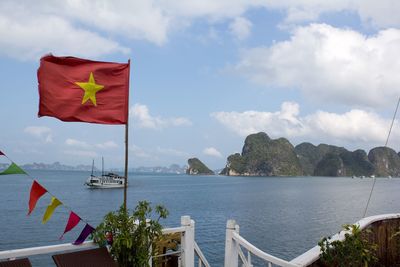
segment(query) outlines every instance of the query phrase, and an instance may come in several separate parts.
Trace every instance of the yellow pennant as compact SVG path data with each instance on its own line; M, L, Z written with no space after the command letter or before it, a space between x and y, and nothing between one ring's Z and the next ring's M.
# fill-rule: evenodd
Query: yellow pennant
M62 204L57 198L53 197L52 196L51 202L48 206L45 212L43 217L42 222L44 224L50 219L54 211L58 206Z

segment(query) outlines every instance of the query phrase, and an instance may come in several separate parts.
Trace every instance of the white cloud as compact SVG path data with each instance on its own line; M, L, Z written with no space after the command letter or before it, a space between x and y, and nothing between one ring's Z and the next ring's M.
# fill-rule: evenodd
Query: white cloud
M131 147L130 145L129 151L131 151L135 157L137 157L147 159L153 159L153 156L140 147L136 146L137 145L132 145Z
M109 149L118 148L118 145L113 141L105 141L107 142L96 144L95 146L100 149Z
M56 54L71 54L89 57L98 57L105 54L118 53L126 53L130 51L115 39L121 37L133 40L144 40L159 45L163 45L168 41L168 37L172 32L190 27L194 20L207 20L210 25L235 19L236 24L233 28L239 38L243 38L248 34L249 24L241 18L248 10L265 9L286 13L285 23L289 24L305 21L316 21L323 13L344 12L357 14L365 24L380 28L400 26L400 2L395 0L330 0L318 1L300 0L296 1L290 0L277 1L273 0L206 0L202 1L194 0L179 1L175 0L152 0L132 1L128 0L112 1L87 1L83 0L55 1L38 0L33 6L31 1L22 1L2 0L0 4L0 50L3 55L24 59L32 59L50 51Z
M245 136L262 131L274 138L281 137L303 141L325 142L332 144L347 145L380 146L384 145L391 120L382 118L378 114L358 109L353 109L347 112L339 114L322 111L318 111L312 114L303 117L299 115L299 104L291 102L283 103L280 111L274 112L251 111L239 112L216 112L211 114L212 117L229 129L241 136ZM400 140L400 133L392 133L391 140Z
M65 142L66 145L75 147L84 148L86 149L89 148L107 149L111 149L118 148L118 145L113 141L107 141L103 143L99 143L94 145L91 145L84 141L76 140L77 139L67 138Z
M75 156L89 158L93 158L98 157L98 155L97 153L93 151L81 150L67 150L62 152L64 153L64 154L72 156Z
M156 152L158 154L173 156L182 157L188 157L189 155L189 154L183 151L180 151L175 149L169 148L165 148L157 147Z
M158 129L162 129L167 127L176 126L188 126L192 125L191 121L188 118L180 117L164 118L152 116L149 111L148 106L140 104L136 104L130 108L130 114L136 122L137 125L142 128Z
M268 86L277 86L287 88L300 88L308 98L318 99L318 101L337 101L343 104L366 106L385 106L398 97L400 63L397 59L400 55L400 29L389 29L380 31L376 36L365 36L357 32L347 29L338 29L325 24L313 24L308 26L296 28L293 32L290 40L276 43L269 47L257 47L243 52L240 62L234 67L236 71L246 76L253 81Z
M207 147L209 148L205 148L203 151L204 154L210 156L220 158L222 158L222 155L216 148L212 147Z
M83 148L87 148L91 146L90 145L83 141L75 140L77 139L68 138L67 140L66 138L65 144L69 146L74 146Z
M53 142L52 135L52 131L50 128L42 126L29 126L24 129L24 132L33 136L45 142L45 143L49 143Z
M15 11L11 12L3 9L0 13L0 34L2 37L0 40L0 53L12 57L24 60L36 59L45 54L51 52L55 54L66 55L71 54L90 58L117 52L127 53L130 50L121 46L116 42L103 37L92 31L73 26L71 22L62 17L55 15L38 15L30 14L30 9L21 10L17 8ZM2 6L0 3L0 11Z
M152 161L156 161L162 158L166 158L167 155L169 159L172 157L182 158L186 158L190 155L186 152L178 150L171 148L164 148L160 147L152 148L147 148L145 149L140 147L136 145L132 145L129 149L135 157L146 159L151 159Z
M232 36L233 35L239 40L243 40L247 38L251 33L251 30L252 24L248 19L241 17L236 17L233 21L229 26Z

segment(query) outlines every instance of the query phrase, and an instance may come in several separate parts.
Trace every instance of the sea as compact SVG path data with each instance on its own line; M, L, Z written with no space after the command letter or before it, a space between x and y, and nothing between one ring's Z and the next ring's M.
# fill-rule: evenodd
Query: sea
M343 224L353 223L362 218L373 182L371 178L362 179L323 177L242 177L212 176L191 176L179 174L149 174L129 173L129 184L127 194L127 207L132 210L140 200L147 200L153 205L162 204L170 211L168 218L160 222L166 227L180 227L180 216L189 215L195 222L195 239L211 266L223 266L226 223L228 219L234 219L240 227L240 234L251 243L270 254L288 260L292 259L316 245L321 238L339 232ZM73 230L65 235L63 240L58 239L63 232L71 210L93 226L97 226L108 212L117 210L123 202L123 189L88 189L83 185L90 172L66 171L28 171L29 175L14 175L0 176L0 251L21 248L50 245L71 242L77 238L84 226L83 221ZM371 215L400 212L400 179L377 178L367 214ZM32 179L36 180L53 195L63 202L63 206L58 207L51 218L46 224L42 224L42 217L51 199L51 194L44 195L38 202L36 208L31 215L27 216L29 195ZM43 267L54 266L50 255L30 256L33 266Z

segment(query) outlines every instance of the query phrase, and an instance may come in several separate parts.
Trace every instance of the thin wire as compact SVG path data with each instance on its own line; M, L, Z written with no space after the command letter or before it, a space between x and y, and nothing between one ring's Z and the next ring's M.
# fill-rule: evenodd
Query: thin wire
M389 131L387 137L384 147L388 147L387 146L391 133L395 120L399 106L400 102L400 97L399 97L396 108L394 114ZM374 179L373 183L369 196L366 207L364 211L363 217L365 217L368 209L371 197L375 186L376 180L375 176L373 179Z

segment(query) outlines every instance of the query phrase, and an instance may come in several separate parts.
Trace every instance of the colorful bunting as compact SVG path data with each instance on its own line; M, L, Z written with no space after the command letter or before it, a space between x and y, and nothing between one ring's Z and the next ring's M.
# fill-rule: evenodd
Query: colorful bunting
M26 174L26 172L24 171L17 165L13 162L12 163L7 169L0 173L0 175L19 174Z
M81 220L80 217L73 212L71 210L70 215L68 221L63 234L61 235L59 239L62 239L65 233L66 233L74 228L80 221Z
M48 191L35 180L34 180L31 187L29 202L29 208L28 215L30 215L35 208L38 200ZM43 216L42 223L45 224L51 217L57 207L63 204L60 200L53 196L50 203L47 208ZM73 229L81 220L81 219L77 214L70 210L70 215L66 226L64 232L60 237L61 240L66 233ZM73 244L78 245L82 244L85 240L95 229L87 223L79 236ZM13 161L9 167L5 170L0 173L0 175L19 174L24 174L30 176L16 164ZM0 156L5 156L5 154L0 150Z
M39 198L47 192L47 190L34 180L34 181L32 185L30 193L29 206L29 210L28 215L30 215L33 210L34 209Z
M43 217L42 222L44 224L50 219L54 211L58 206L62 204L62 202L57 199L58 198L52 197L51 202L48 206L45 212Z
M83 243L88 236L95 230L93 227L88 224L87 223L81 233L77 239L73 244L75 245L79 245Z

